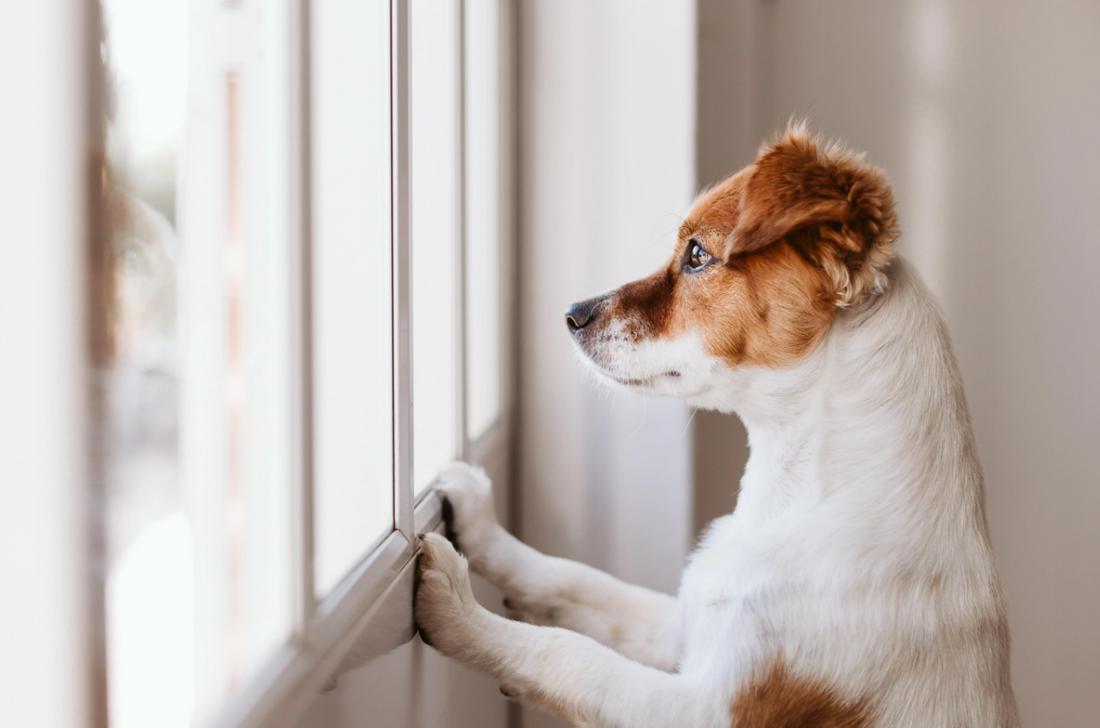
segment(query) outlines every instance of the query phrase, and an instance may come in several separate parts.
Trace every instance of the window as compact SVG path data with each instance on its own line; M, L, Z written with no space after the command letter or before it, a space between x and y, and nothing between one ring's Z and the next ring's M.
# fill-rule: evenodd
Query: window
M327 594L379 539L393 530L393 313L391 214L390 15L387 3L320 0L312 4L310 101L311 111L311 247L314 510L314 589L319 598Z
M411 35L409 52L411 145L409 150L411 185L410 229L413 320L412 351L413 355L414 487L416 494L426 488L438 467L458 456L460 404L455 396L460 372L456 332L462 315L459 272L461 229L458 139L462 127L457 121L460 108L460 72L458 34L458 3L413 2L410 6Z
M507 366L505 121L500 0L163 0L102 0L112 104L106 174L111 285L103 302L114 346L103 368L106 444L103 455L108 551L106 602L111 726L264 725L289 721L335 671L411 637L411 579L416 533L437 526L440 506L428 487L438 467L453 459L504 462Z
M499 283L507 267L502 242L508 219L501 197L506 171L506 114L502 113L501 100L505 95L500 71L501 35L498 20L500 7L494 2L467 2L465 25L465 83L463 96L465 127L464 201L465 219L465 370L466 374L465 431L469 441L490 444L494 428L502 423L505 373L502 365L505 360L503 332L508 329L511 315L503 287Z

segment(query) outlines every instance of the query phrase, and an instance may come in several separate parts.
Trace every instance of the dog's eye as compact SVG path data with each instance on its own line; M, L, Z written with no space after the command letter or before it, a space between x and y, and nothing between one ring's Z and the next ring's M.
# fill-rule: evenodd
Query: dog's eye
M689 241L690 245L687 263L691 269L698 270L704 267L711 261L712 257L700 244L697 240L693 239Z

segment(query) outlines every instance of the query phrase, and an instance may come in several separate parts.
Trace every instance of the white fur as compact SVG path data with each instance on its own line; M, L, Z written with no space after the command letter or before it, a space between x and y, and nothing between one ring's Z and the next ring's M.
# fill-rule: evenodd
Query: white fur
M1007 627L985 521L983 483L959 373L942 316L931 297L904 260L893 261L886 290L839 314L819 349L788 370L731 369L705 356L697 340L637 346L600 359L600 370L618 380L645 380L631 388L677 394L698 406L736 412L748 428L751 451L735 512L712 523L685 572L678 600L625 584L589 567L540 554L516 540L496 523L485 474L458 463L444 473L439 489L455 506L455 532L474 569L501 586L519 611L559 626L546 627L498 618L474 603L463 561L444 538L428 536L417 606L418 624L441 651L498 676L505 691L564 715L581 726L728 727L731 703L753 674L781 653L793 673L831 686L847 699L867 699L875 726L1011 728L1020 724L1009 680ZM651 378L674 369L680 376Z

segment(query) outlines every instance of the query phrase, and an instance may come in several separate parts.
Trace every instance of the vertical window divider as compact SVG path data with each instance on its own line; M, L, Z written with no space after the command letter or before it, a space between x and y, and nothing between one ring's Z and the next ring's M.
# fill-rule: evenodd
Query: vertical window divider
M457 457L462 460L468 460L470 455L469 440L467 436L467 378L466 261L466 130L465 115L466 78L465 47L465 0L455 0L456 19L455 26L457 35L455 46L456 92L455 109L456 127L456 233L455 276L456 318L455 329L456 425Z
M394 489L394 527L412 542L415 538L413 503L413 482L412 343L411 278L410 234L409 95L409 15L408 0L391 0L391 99L392 209L393 343Z
M519 217L518 131L519 103L518 38L520 18L515 2L501 2L497 20L500 43L497 49L497 71L500 90L496 111L501 136L496 141L499 154L496 195L498 210L500 256L498 260L497 281L500 288L500 309L495 323L503 333L498 358L501 376L497 386L500 405L496 424L506 441L511 441L516 419L518 368L518 227ZM513 504L513 512L518 514L517 499ZM514 528L518 522L517 515L511 519Z
M292 466L291 470L292 524L291 538L293 578L292 622L295 639L304 637L315 607L314 557L312 383L312 317L311 214L311 164L310 151L311 121L309 0L291 0L288 47L290 143L289 163L292 171L289 194L291 277L290 283L291 361L291 403L295 409L291 417Z

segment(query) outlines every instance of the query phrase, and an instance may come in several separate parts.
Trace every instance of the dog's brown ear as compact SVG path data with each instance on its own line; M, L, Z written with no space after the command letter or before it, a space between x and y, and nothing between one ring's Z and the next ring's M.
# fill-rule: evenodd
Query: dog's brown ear
M796 238L814 260L828 272L835 285L838 305L854 303L865 290L880 289L886 283L882 270L893 255L892 243L898 236L892 193L883 172L863 162L861 157L834 146L821 152L817 141L801 126L793 126L761 152L754 163L741 190L736 225L726 240L725 258L752 251L785 238Z

